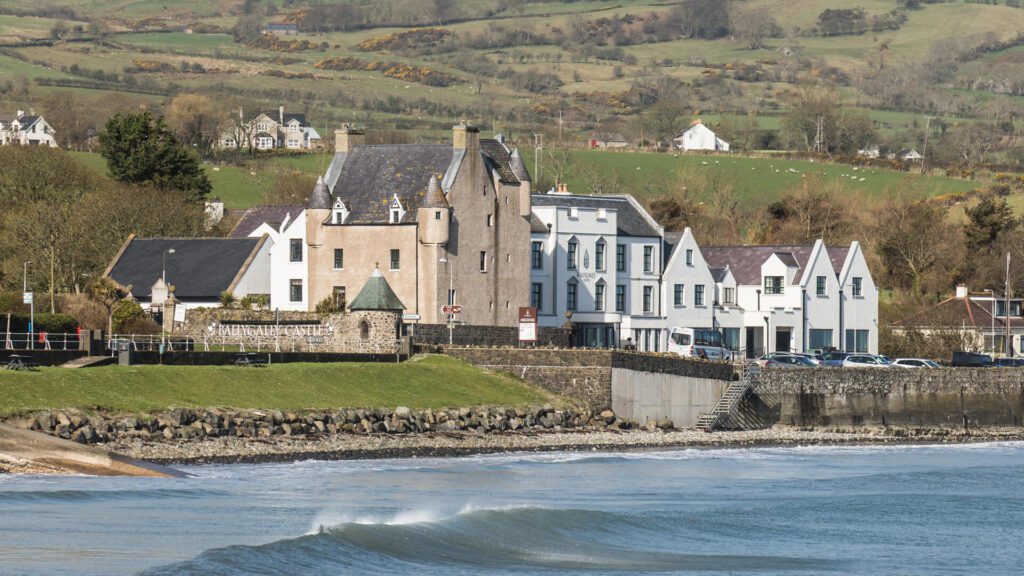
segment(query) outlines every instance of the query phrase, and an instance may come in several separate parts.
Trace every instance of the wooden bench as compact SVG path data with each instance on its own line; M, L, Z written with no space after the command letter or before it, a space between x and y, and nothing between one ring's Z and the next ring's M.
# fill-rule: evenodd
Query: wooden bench
M262 354L250 353L241 353L236 355L233 365L247 367L264 367L268 364L268 360L266 356Z

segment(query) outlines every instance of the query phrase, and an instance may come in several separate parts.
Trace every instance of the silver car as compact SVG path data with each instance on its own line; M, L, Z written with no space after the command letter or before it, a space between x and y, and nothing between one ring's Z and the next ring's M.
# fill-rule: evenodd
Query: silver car
M940 368L939 364L929 359L913 358L898 358L892 362L892 367L909 368Z
M842 366L847 367L872 368L890 368L892 365L881 358L877 356L866 354L852 354L844 359Z

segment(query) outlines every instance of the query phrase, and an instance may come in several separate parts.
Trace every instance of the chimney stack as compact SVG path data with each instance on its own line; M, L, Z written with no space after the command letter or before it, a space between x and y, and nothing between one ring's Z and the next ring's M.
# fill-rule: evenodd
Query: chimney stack
M283 125L284 123L284 109L283 105L279 107L279 124Z
M346 123L341 129L335 131L335 152L350 152L357 146L363 145L365 141L365 136L363 131L357 129Z
M469 151L474 151L479 149L479 128L469 125L461 123L453 127L453 148L457 150L461 149Z

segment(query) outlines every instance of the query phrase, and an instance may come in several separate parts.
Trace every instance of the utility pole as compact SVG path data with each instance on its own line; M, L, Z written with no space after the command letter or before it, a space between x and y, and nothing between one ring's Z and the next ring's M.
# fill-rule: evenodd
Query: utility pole
M542 181L542 174L540 169L539 160L540 151L543 147L543 134L535 133L534 136L535 168L534 172L538 183Z
M1011 357L1012 353L1010 327L1010 269L1011 255L1008 251L1006 261L1005 296L1005 357Z
M921 167L921 173L924 174L926 169L927 151L928 140L930 129L930 121L935 118L932 116L925 116L926 123L923 146L922 152Z
M562 109L560 107L559 112L558 126L559 130L558 135L559 144L561 145L563 141L562 131L563 123Z

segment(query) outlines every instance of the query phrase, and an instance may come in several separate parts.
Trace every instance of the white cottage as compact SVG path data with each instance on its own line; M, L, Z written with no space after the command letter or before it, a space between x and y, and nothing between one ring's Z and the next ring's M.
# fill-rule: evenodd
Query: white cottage
M696 120L689 129L683 132L673 139L674 146L678 149L686 151L694 150L705 151L729 151L729 143L717 137L715 133L705 126L700 120Z

